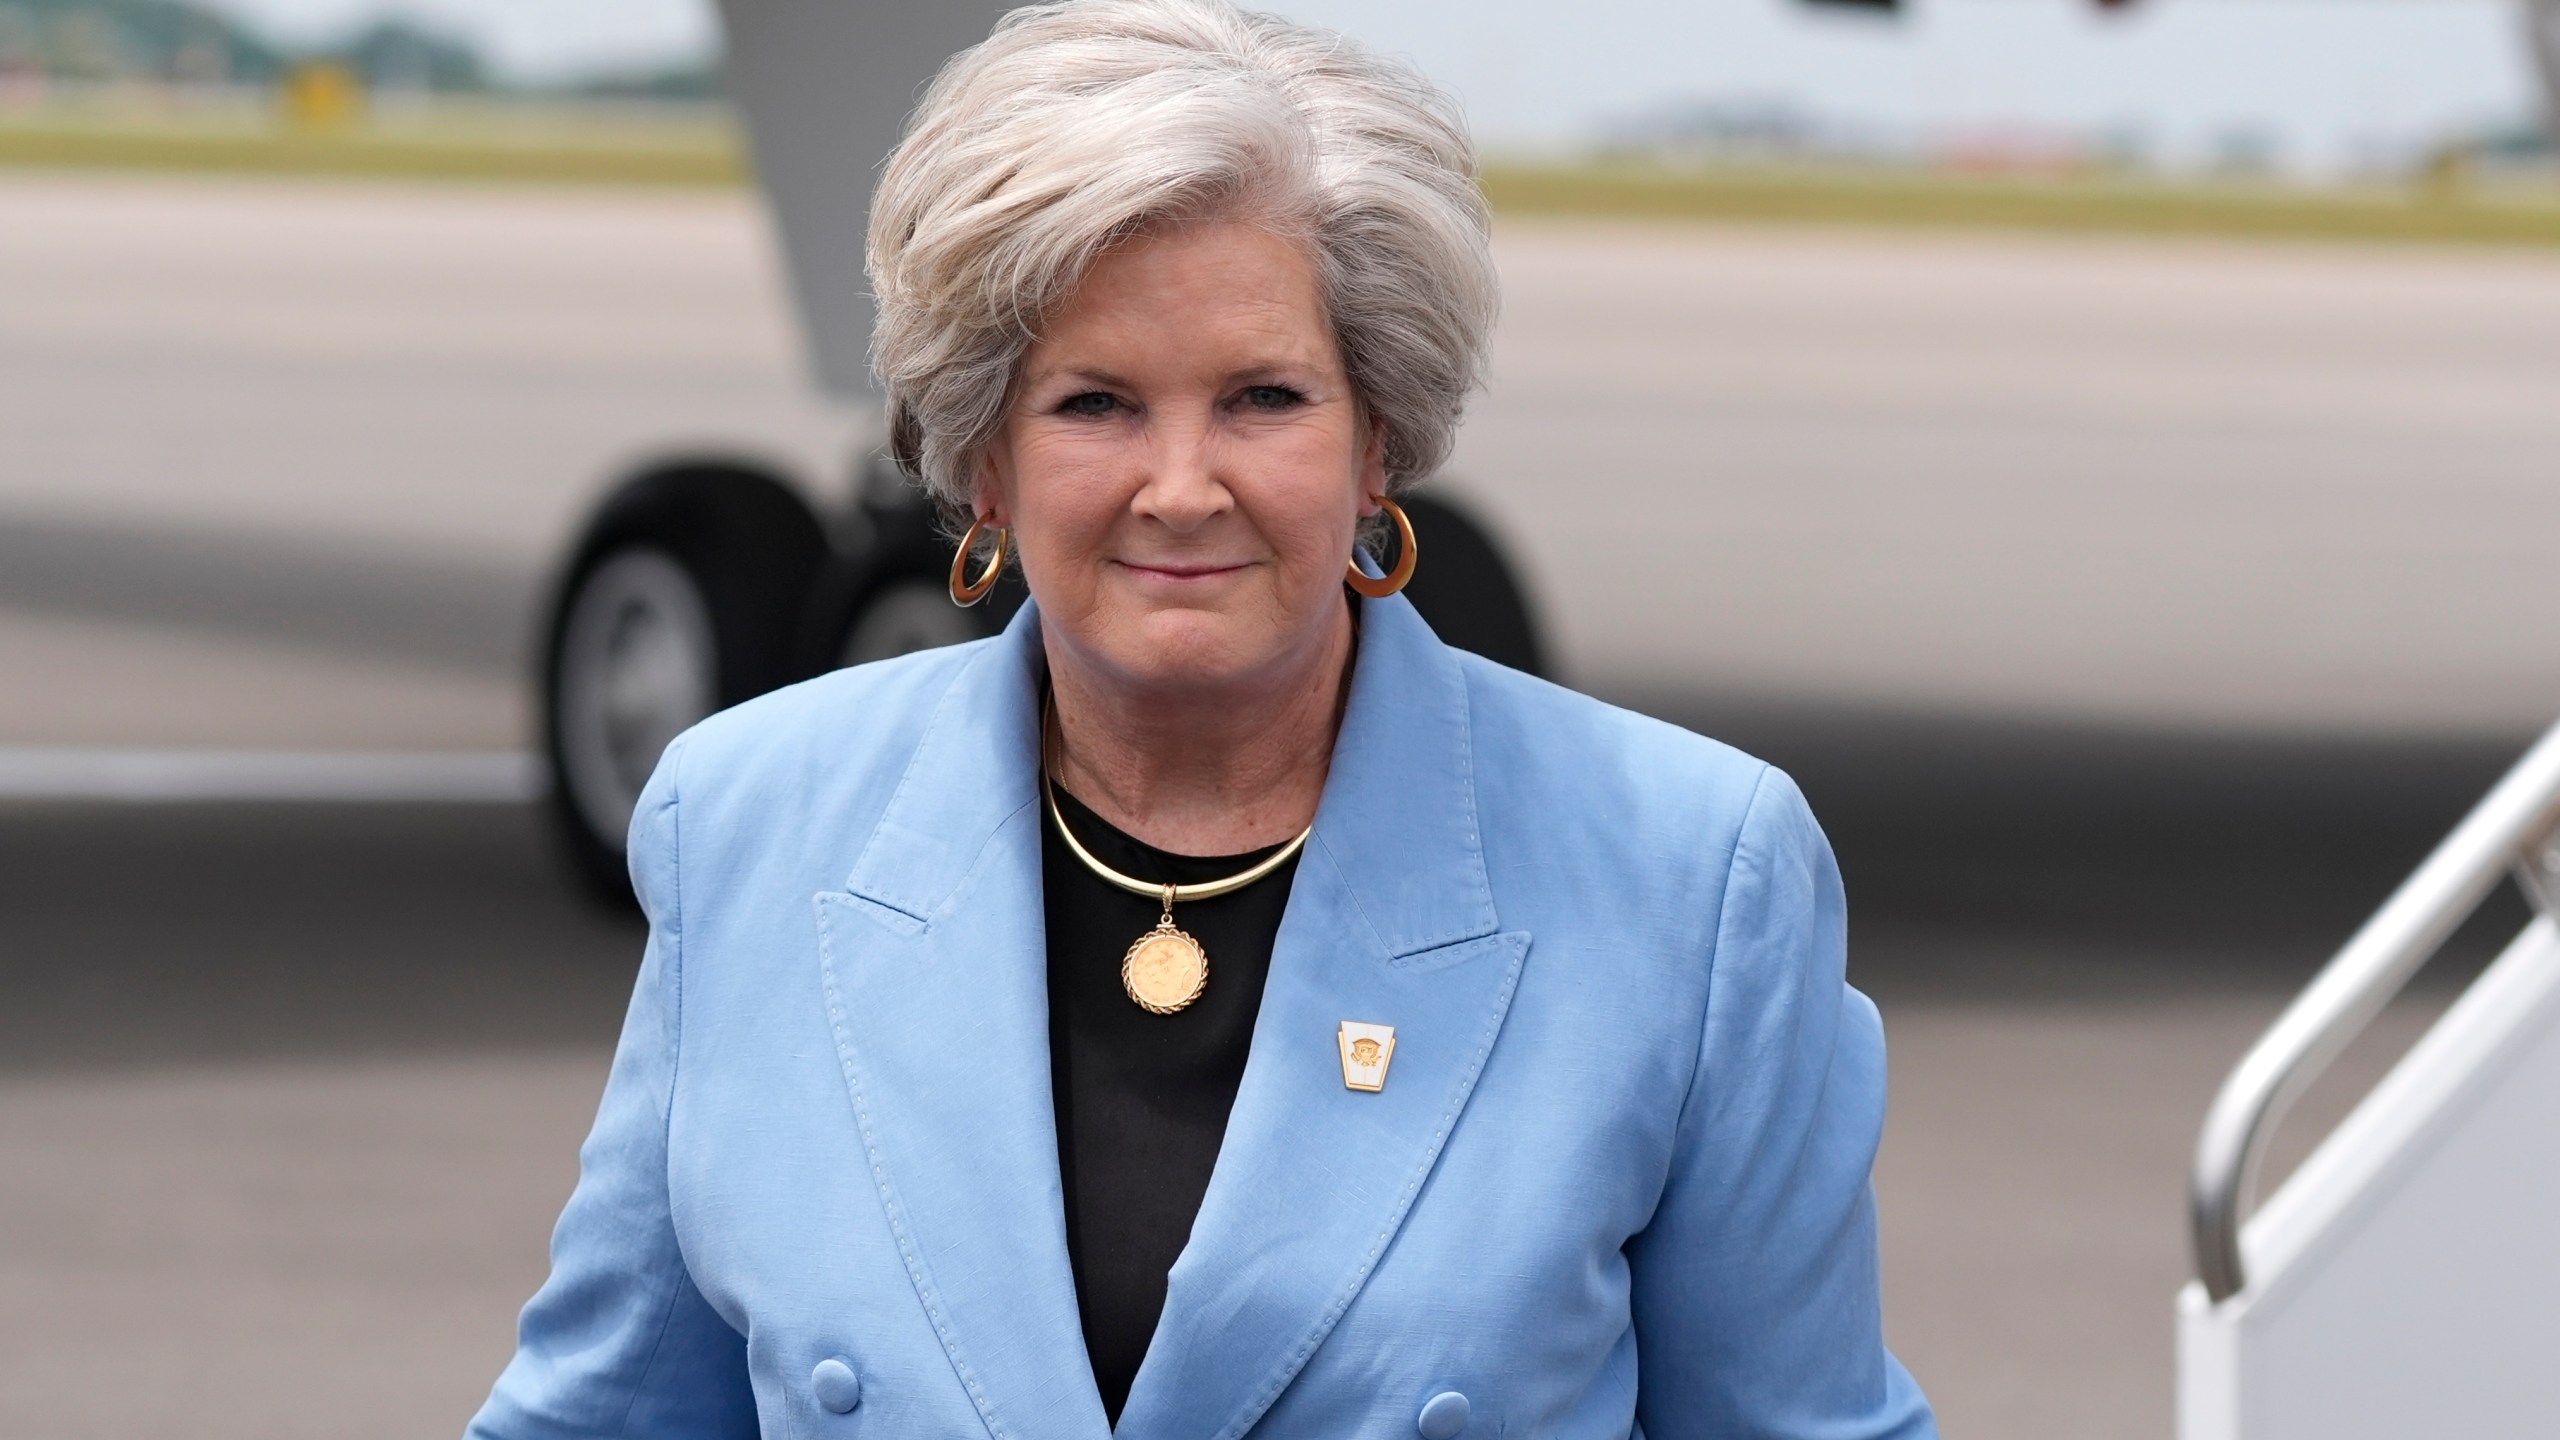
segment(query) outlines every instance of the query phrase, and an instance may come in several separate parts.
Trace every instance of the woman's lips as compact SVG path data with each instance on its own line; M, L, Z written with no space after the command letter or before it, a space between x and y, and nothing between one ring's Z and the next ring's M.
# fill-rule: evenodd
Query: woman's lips
M1119 563L1141 578L1169 583L1185 583L1213 579L1237 573L1246 568L1242 563L1224 564L1185 561L1145 562L1123 560Z

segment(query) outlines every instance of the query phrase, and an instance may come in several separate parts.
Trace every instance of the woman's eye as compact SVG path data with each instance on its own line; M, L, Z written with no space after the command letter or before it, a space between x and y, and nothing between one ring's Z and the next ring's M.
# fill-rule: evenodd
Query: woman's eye
M1243 392L1242 399L1248 407L1260 410L1283 410L1293 408L1304 403L1305 398L1302 393L1290 387L1278 385L1259 385L1249 387Z
M1060 413L1086 417L1097 417L1108 415L1117 405L1116 398L1106 392L1090 391L1072 395L1062 402L1058 408Z

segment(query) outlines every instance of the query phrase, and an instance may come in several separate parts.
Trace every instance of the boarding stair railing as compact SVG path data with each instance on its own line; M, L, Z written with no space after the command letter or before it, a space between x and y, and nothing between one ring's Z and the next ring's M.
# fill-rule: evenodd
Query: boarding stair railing
M2560 1436L2548 1378L2560 1343L2560 930L2560 725L2547 732L2347 943L2237 1064L2211 1106L2197 1142L2189 1201L2195 1277L2178 1299L2180 1440L2356 1440L2368 1436ZM2290 1107L2510 873L2524 889L2536 916L2254 1215L2249 1208L2269 1139Z

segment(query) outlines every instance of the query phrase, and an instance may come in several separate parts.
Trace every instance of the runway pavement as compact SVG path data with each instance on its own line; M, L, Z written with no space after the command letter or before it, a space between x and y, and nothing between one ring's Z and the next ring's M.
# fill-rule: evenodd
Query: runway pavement
M2018 238L1505 224L1498 246L1511 292L1492 385L1461 445L1460 477L1522 537L1566 663L1597 689L1741 743L1797 773L1838 845L1854 898L1856 977L1886 1009L1897 1087L1880 1177L1890 1332L1960 1437L2166 1436L2185 1153L2209 1092L2249 1037L2560 703L2560 659L2536 619L2560 605L2547 539L2560 525L2560 262L2547 257ZM855 430L802 393L760 226L739 196L0 176L0 744L487 751L525 742L523 653L546 567L596 486L657 447L744 444L826 474ZM576 898L523 807L0 805L0 1436L449 1436L502 1360L593 1101L638 944L633 925ZM2389 1017L2288 1131L2293 1154L2441 1001L2459 962ZM2519 916L2504 898L2463 952Z

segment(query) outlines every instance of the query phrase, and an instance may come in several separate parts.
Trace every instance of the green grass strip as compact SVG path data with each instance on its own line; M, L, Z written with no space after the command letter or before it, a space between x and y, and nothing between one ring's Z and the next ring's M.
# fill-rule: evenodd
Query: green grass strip
M1992 228L2056 232L2560 247L2560 186L2489 185L2311 188L2265 182L2187 183L2106 178L1984 178L1885 168L1744 166L1698 167L1587 163L1490 166L1482 183L1497 212L1505 215L1895 227ZM749 177L735 134L721 126L572 123L450 123L303 134L251 125L0 123L0 167L669 186L735 186Z
M2560 188L2491 190L2484 186L2313 189L2272 183L2184 184L2096 179L1992 179L1884 171L1507 165L1488 169L1483 185L1495 209L1503 214L1896 227L1999 228L2069 232L2560 247Z
M517 139L372 131L311 135L238 129L65 128L0 126L0 166L27 168L673 186L720 186L740 184L747 172L737 145L722 138L683 142L606 140L533 134Z

